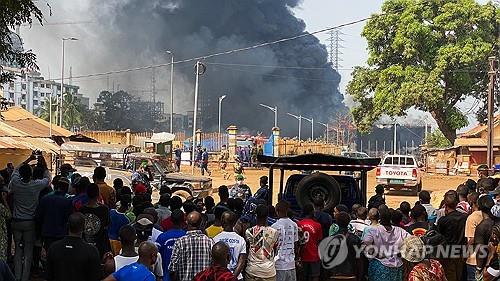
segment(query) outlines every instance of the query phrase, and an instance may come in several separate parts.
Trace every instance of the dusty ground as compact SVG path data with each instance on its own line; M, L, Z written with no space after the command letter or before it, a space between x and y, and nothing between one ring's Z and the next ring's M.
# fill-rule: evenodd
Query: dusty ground
M461 176L449 176L429 174L424 174L423 179L423 189L430 191L433 198L433 204L436 205L440 202L444 193L445 192L451 189L455 189L460 184L466 181L469 177ZM412 205L418 200L418 196L411 196L406 192L403 191L399 192L391 191L386 194L386 201L390 208L397 208L402 201L408 201ZM264 175L268 175L268 169L247 169L245 172L246 182L254 193L258 188L259 178ZM221 185L229 185L234 184L234 180L224 180L219 170L212 170L213 187L216 188ZM374 188L376 184L375 172L371 171L368 176L368 199L374 194ZM277 202L277 192L276 187L279 187L279 171L275 171L274 176L274 183L275 191L273 195L273 202ZM285 182L287 177L287 176L293 173L293 171L285 173ZM187 169L183 172L191 172L191 169ZM217 202L218 198L215 194L214 198ZM198 175L200 170L195 170Z

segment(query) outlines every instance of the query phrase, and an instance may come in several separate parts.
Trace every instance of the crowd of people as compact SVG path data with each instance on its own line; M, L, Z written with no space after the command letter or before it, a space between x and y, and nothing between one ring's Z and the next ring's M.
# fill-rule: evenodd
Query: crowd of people
M216 197L180 199L166 185L160 189L158 202L154 202L147 189L124 186L121 180L115 179L112 187L105 183L106 171L103 167L95 168L92 179L80 175L68 163L61 166L59 175L51 177L43 157L34 154L18 167L9 166L0 172L1 197L0 212L0 280L84 280L89 281L100 280L231 281L362 280L437 280L497 280L500 275L497 247L500 233L500 190L497 182L482 172L477 183L471 180L446 193L439 206L432 206L430 192L420 191L417 203L402 202L396 210L385 205L384 188L378 185L367 206L339 204L332 209L325 209L325 198L318 195L300 209L281 199L274 207L267 203L269 192L267 176L261 177L258 190L253 194L241 175L234 186L219 186Z

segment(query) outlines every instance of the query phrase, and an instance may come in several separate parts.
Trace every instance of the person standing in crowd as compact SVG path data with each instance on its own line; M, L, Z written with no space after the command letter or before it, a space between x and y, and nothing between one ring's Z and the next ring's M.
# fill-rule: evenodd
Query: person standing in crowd
M156 246L152 243L148 242L144 242L140 244L138 251L139 254L138 261L123 267L119 270L105 278L103 281L135 281L139 280L144 281L156 281L155 276L149 269L155 264L158 254Z
M438 232L442 234L446 241L446 245L466 245L465 232L465 226L467 218L467 215L456 210L456 207L459 202L457 192L452 190L446 192L444 197L445 215L438 220L437 227ZM461 258L446 258L441 261L445 270L447 281L457 281L461 280L462 272L464 264L464 260Z
M364 232L368 225L366 222L368 211L366 208L362 206L357 209L356 214L356 219L350 222L355 231L354 234L360 238L361 239Z
M121 244L119 238L119 232L121 227L130 223L131 222L125 213L128 211L131 201L131 196L128 194L122 194L120 198L120 207L117 209L113 209L109 211L110 217L110 224L108 228L108 237L110 241L111 250L114 255L118 255L121 249Z
M419 237L415 236L411 236L404 239L403 244L401 248L401 254L402 258L408 262L411 269L407 277L403 280L414 281L446 281L446 277L442 266L437 260L431 259L425 259L425 246L423 242Z
M17 168L12 173L9 189L13 199L12 229L15 245L14 267L16 280L27 281L30 277L30 270L32 265L34 244L36 239L36 232L35 215L39 200L39 195L42 190L49 187L49 181L50 177L45 160L42 156L36 155L34 151L33 154ZM33 171L28 162L37 159L37 166L44 170L42 179L32 179Z
M364 277L364 268L362 265L362 257L356 258L356 249L359 249L361 245L361 241L359 237L350 233L348 230L348 226L350 222L350 217L348 213L344 212L341 212L336 215L335 219L339 227L338 235L342 235L339 239L344 239L347 247L347 255L345 259L339 264L330 269L329 271L331 274L330 280L336 281L339 280L362 280L362 277Z
M268 195L269 191L268 180L269 182L268 176L261 176L259 180L259 184L260 186L258 190L256 192L253 197L258 200L263 200L267 201L268 199Z
M376 194L374 195L369 199L367 208L369 209L374 208L378 208L380 205L385 204L385 199L384 195L385 187L382 185L377 185L375 188L375 190Z
M176 210L180 210L183 207L182 200L179 196L172 196L170 200L170 209L172 212ZM169 230L173 228L172 216L171 218L171 216L162 221L160 224L161 227L164 232ZM182 224L184 228L184 219L183 217Z
M206 148L203 148L201 159L201 166L200 164L201 170L201 175L204 175L205 171L206 171L209 176L211 176L211 172L208 170L209 156L209 155Z
M411 207L410 203L406 201L404 201L400 203L400 205L399 209L403 215L402 223L401 227L406 227L411 223L411 219L410 215Z
M419 201L422 206L426 209L427 217L428 215L428 221L431 223L435 223L437 218L437 212L435 208L430 203L431 197L429 192L425 190L423 190L419 192Z
M368 212L368 219L370 223L369 224L364 230L363 235L362 233L361 239L363 239L367 232L372 230L375 227L379 226L379 214L378 209L374 208L371 208Z
M420 237L426 234L430 227L430 225L427 220L427 216L425 208L421 205L415 205L412 209L410 213L410 217L412 218L413 223L412 223L405 229L412 235Z
M75 190L76 194L72 199L73 210L76 212L79 212L80 208L88 203L87 188L90 184L90 181L88 177L81 177L73 183Z
M106 253L104 260L104 266L103 270L105 275L106 276L121 269L121 268L125 266L133 263L138 260L138 254L135 248L135 241L137 240L137 236L136 231L134 227L130 225L125 225L120 228L119 233L119 239L121 243L122 248L121 249L120 254L114 256L110 253Z
M225 208L221 206L217 206L214 211L215 219L214 223L205 230L207 234L208 237L213 238L217 235L223 231L222 220L222 216L224 212L230 210L227 208Z
M115 191L115 195L117 200L120 200L122 192L122 189L124 186L123 180L121 178L117 178L113 180L113 188Z
M306 204L303 208L304 219L300 220L297 224L302 233L301 246L301 260L303 268L303 280L308 280L309 278L313 281L318 281L320 276L321 264L320 258L318 252L318 245L323 238L322 225L314 220L314 208L312 204Z
M321 224L323 238L327 236L328 236L328 232L333 220L332 219L331 215L324 211L324 200L323 196L318 196L313 199L314 209L314 219Z
M245 235L248 246L248 258L245 273L245 281L266 281L275 280L276 272L274 261L279 240L279 232L275 229L267 225L267 220L269 213L269 208L265 205L258 205L255 211L256 215L256 225L246 230ZM313 215L313 211L311 211L311 215Z
M276 281L296 281L295 257L298 250L298 225L288 217L288 213L290 204L286 201L282 200L277 203L276 210L279 218L271 227L275 229L279 232L279 241L277 253L277 259L275 263L276 271Z
M229 197L232 198L239 198L243 200L245 203L252 195L251 191L249 187L249 186L244 183L244 176L240 174L239 174L235 176L236 182L233 186L232 185L229 191Z
M54 186L55 192L42 198L37 209L36 216L36 220L41 229L41 233L45 251L48 252L51 244L56 241L63 239L67 232L66 228L69 216L72 212L72 201L66 198L65 199L69 186L69 182L65 177L61 177Z
M171 216L172 211L168 208L170 203L170 194L166 193L167 194L162 194L160 197L156 211L158 215L158 223L160 223L160 225L162 221Z
M247 251L246 242L244 238L239 235L234 231L234 227L236 223L237 219L236 214L231 211L225 211L222 216L222 224L224 231L220 233L213 239L215 243L221 242L225 243L229 247L231 256L229 261L228 268L234 275L239 280L243 280L242 272L245 266L245 262L247 258Z
M47 281L94 281L101 280L100 258L97 249L93 246L87 243L81 238L84 231L85 223L85 218L81 213L77 212L70 215L68 221L68 229L69 235L63 239L55 242L51 245L47 255Z
M3 184L0 188L0 245L0 262L7 262L7 256L8 250L7 252L8 244L8 240L7 222L11 217L11 213L8 204L7 199L8 191L7 187ZM4 181L2 177L0 177L0 181Z
M471 246L474 245L474 236L477 225L479 225L483 219L482 213L479 209L478 203L479 193L473 191L468 197L469 202L471 206L472 213L468 216L466 221L464 234L467 241L467 245ZM476 269L477 263L476 259L476 255L473 251L467 258L465 264L466 264L467 278L468 281L476 281Z
M109 210L107 206L98 203L99 195L99 187L95 184L90 184L87 189L88 202L85 206L81 207L80 211L85 217L85 226L84 237L85 241L94 246L98 249L100 258L108 251L111 250L107 233L107 229L110 223L110 219Z
M213 214L215 206L216 206L215 203L214 198L211 196L207 196L204 198L205 212L207 214Z
M170 281L170 275L166 272L169 266L175 242L181 237L186 236L186 230L182 229L184 218L184 214L181 210L177 209L172 212L171 219L173 225L172 229L164 232L157 238L156 243L158 246L158 250L161 255L162 259L162 266L165 272L164 273L163 281Z
M218 188L219 204L218 202L216 206L223 206L227 208L229 208L228 201L230 196L229 195L229 191L227 186L223 185Z
M99 190L99 194L100 198L105 206L106 206L110 209L114 209L116 204L116 194L115 189L109 186L105 181L106 175L106 171L104 167L100 166L94 169L93 179L95 184L98 186Z
M180 169L182 157L182 151L179 146L180 145L176 145L176 147L174 151L174 166L175 172L180 172Z
M400 227L391 225L391 212L387 207L383 208L380 205L379 209L380 221L380 225L372 228L364 237L362 243L372 249L393 249L393 251L377 251L374 253L369 251L365 253L368 258L372 258L369 263L368 272L368 280L400 281L403 277L403 272L402 267L403 263L400 257L394 251L394 249L399 249L403 243L403 239L409 236L409 233Z
M200 272L194 277L193 281L236 281L235 275L228 269L228 265L230 258L230 249L226 243L222 242L218 242L213 245L211 252L212 256L212 265L206 269Z
M229 179L231 175L226 170L229 158L229 152L226 145L222 145L222 146L218 159L219 163L219 167L221 170L224 180L228 180Z
M478 253L484 253L488 252L488 246L492 232L492 229L495 223L495 222L491 213L491 208L493 207L494 203L493 199L488 196L482 196L478 198L478 207L481 212L483 219L477 226L475 230L474 237L474 244L478 249ZM476 280L482 280L483 276L483 270L487 267L489 262L487 256L479 254L476 257Z
M212 240L202 233L200 227L202 220L201 214L195 211L193 211L187 215L187 230L186 235L181 237L175 242L169 266L170 274L170 280L175 281L192 281L195 275L206 268L210 266L211 260L211 249L213 244Z
M469 214L471 213L471 208L468 202L467 197L469 191L468 187L464 184L462 184L457 187L456 191L458 195L459 199L459 203L457 205L457 211L462 212L468 215Z

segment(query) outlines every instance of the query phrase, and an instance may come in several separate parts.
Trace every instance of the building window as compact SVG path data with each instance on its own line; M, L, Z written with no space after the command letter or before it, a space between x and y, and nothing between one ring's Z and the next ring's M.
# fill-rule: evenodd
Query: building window
M45 97L45 93L41 92L40 95L41 97Z
M21 98L24 102L26 99L26 94L22 94L21 97Z
M33 95L34 97L38 97L38 91L33 91Z
M9 98L13 100L14 98L14 93L10 93Z
M51 85L50 84L46 84L46 88L51 89Z
M38 106L39 103L38 100L33 100L33 104L34 106Z
M46 85L42 83L41 85L40 83L40 88L44 88L45 86Z
M60 85L57 85L57 90L60 91L61 89Z
M27 86L27 85L23 83L21 87L22 87L22 90L26 90Z
M45 104L44 100L43 102L42 100L40 103L41 106L44 106Z

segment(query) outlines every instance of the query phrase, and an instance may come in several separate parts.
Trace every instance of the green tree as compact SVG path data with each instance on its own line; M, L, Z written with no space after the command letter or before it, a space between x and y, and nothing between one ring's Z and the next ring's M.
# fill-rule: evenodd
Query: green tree
M0 60L3 64L12 65L22 68L26 68L34 70L39 69L35 62L37 57L30 51L22 51L19 47L15 45L21 41L17 34L11 32L18 26L24 24L32 24L34 19L42 25L43 14L33 1L29 0L16 0L18 1L0 0ZM4 72L0 66L0 84L7 82L13 79L13 74L8 72Z
M394 116L403 116L411 107L431 113L445 137L452 143L455 138L457 129L465 127L468 123L466 117L457 107L458 103L468 98L486 100L488 57L495 54L497 40L499 17L498 9L491 4L481 5L472 0L387 0L382 7L383 14L370 19L362 32L368 43L369 56L366 67L356 67L353 73L353 80L348 84L347 91L358 104L352 111L355 123L360 131L369 131L374 123L383 115Z
M427 147L432 148L443 148L450 147L452 144L443 134L440 130L435 130L435 131L429 134L426 138L426 143Z
M63 126L70 130L74 130L75 126L79 126L82 124L83 116L83 107L77 97L71 94L65 94L63 104Z
M37 115L41 118L46 121L49 121L50 117L50 109L49 111L50 106L50 102L49 98L45 98L43 106L39 107L37 113ZM56 125L57 113L58 105L58 101L56 97L52 97L52 123Z
M104 129L115 129L120 130L129 129L134 117L131 111L132 96L124 91L120 91L112 93L108 91L102 91L97 98L97 102L101 104L103 108L104 114Z

